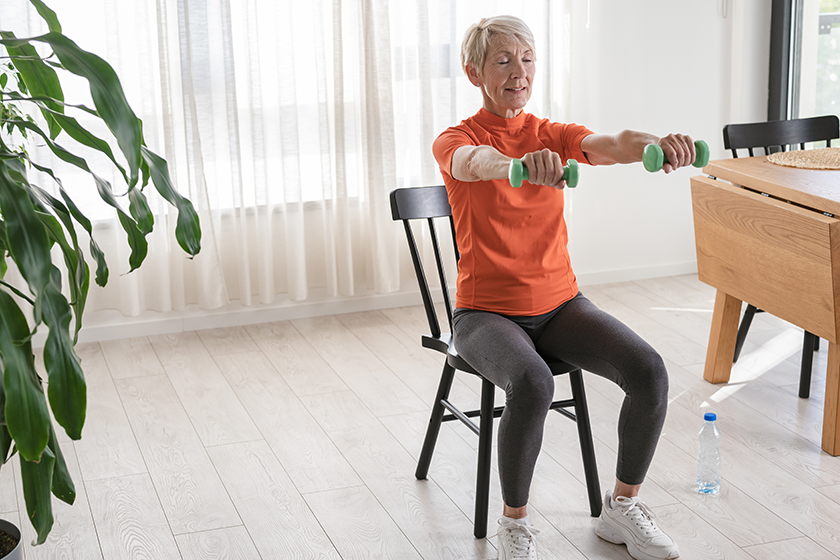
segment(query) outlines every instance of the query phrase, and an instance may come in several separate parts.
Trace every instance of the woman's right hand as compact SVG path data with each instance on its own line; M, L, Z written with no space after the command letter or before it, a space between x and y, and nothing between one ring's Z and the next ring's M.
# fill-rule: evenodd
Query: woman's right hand
M529 183L548 186L559 189L566 188L566 182L563 180L564 170L563 164L559 154L546 148L545 149L527 154L521 159L523 163L528 170L529 178L527 179Z

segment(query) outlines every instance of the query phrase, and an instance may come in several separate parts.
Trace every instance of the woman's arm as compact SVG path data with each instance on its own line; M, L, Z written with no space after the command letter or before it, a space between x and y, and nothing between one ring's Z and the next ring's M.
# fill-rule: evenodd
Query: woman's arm
M469 182L507 179L511 157L506 156L491 146L467 146L459 147L453 154L451 165L451 176L459 181ZM528 182L533 184L550 186L556 188L565 188L565 182L562 178L564 173L562 161L558 154L548 149L526 154L522 159L523 164L528 168L529 174Z
M680 134L670 134L662 138L646 133L630 130L626 130L613 135L601 134L593 134L585 137L581 143L581 148L590 162L595 165L610 165L618 163L632 163L641 161L644 149L649 144L656 144L660 145L668 162L662 167L666 174L680 167L691 165L695 160L696 155L693 141L689 136Z
M466 145L460 147L453 153L451 165L451 176L459 181L466 182L485 181L507 178L509 164L512 158L504 155L492 146L476 146Z

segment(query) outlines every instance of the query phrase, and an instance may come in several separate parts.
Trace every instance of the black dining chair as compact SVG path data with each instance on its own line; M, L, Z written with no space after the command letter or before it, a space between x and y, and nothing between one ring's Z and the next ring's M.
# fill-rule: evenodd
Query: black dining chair
M479 437L474 525L475 538L484 538L487 532L493 425L493 419L502 415L504 406L494 407L495 386L458 355L452 339L452 308L446 281L444 259L435 222L436 218L446 218L451 232L455 265L459 258L450 206L444 185L396 189L390 193L392 220L402 220L431 333L421 337L422 346L443 353L445 357L443 369L415 475L419 481L426 478L442 422L458 420ZM601 514L602 500L581 369L565 362L547 361L553 375L568 374L573 398L553 402L550 408L577 422L578 431L591 514L594 518ZM449 333L441 330L426 271L411 224L411 220L426 220L438 276L440 281ZM479 410L462 411L448 400L456 370L479 377L482 381ZM480 417L478 426L472 420L475 417Z
M834 115L807 118L753 123L729 124L723 127L724 147L730 150L734 158L738 158L738 150L746 149L750 157L786 151L791 148L798 145L799 149L805 149L805 143L826 142L827 147L831 147L831 140L840 138L840 119ZM810 393L810 385L814 351L819 350L819 337L805 330L801 363L799 393L800 398L808 398ZM733 362L737 362L755 313L763 311L748 303L738 330ZM754 153L759 148L763 149L764 154Z

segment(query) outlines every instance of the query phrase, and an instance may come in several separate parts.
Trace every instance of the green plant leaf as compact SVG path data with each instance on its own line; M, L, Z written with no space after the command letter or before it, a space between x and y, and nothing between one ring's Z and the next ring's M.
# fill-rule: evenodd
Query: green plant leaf
M55 13L40 0L29 0L35 7L38 12L48 24L49 30L53 32L61 33L62 29Z
M92 231L92 226L89 220L78 208L63 188L62 182L54 173L51 169L37 164L27 157L27 162L40 171L50 175L55 181L59 187L60 193L66 204L66 209L61 209L59 201L44 191L49 198L54 201L53 206L57 213L60 217L65 210L85 229L89 236L91 254L97 263L96 272L96 281L99 286L105 286L107 283L109 272L105 256L94 239ZM77 325L77 334L81 324L81 312L84 306L82 304L78 310ZM62 220L69 231L73 230L72 226L62 218ZM88 279L85 284L90 284Z
M76 320L76 326L74 334L74 342L81 326L81 322L89 286L89 270L72 228L72 223L69 224L69 230L73 245L68 242L59 221L49 213L38 213L39 218L46 229L50 237L61 248L68 274L68 282L71 298L71 304ZM62 208L61 203L52 198ZM65 217L69 222L69 213ZM50 196L46 193L41 193L45 196ZM61 215L60 210L56 211Z
M57 112L63 112L62 104L64 97L60 82L54 69L44 63L40 56L28 40L15 38L13 33L2 31L0 35L0 44L4 45L15 67L18 71L19 81L26 85L21 89L25 94L27 90L34 96L47 98L51 100L45 102L50 108ZM43 113L49 127L51 139L59 135L61 129L49 113Z
M142 128L141 123L129 105L117 75L111 66L99 56L83 50L74 42L60 33L51 32L41 36L30 38L29 41L49 44L65 69L88 80L94 105L99 115L105 122L117 140L119 146L128 163L130 172L129 187L133 187L137 183L141 158Z
M200 249L201 231L199 219L191 202L179 194L172 185L166 161L143 145L142 150L144 161L148 164L152 181L156 189L164 199L177 208L178 214L176 229L176 239L184 251L193 256L199 253Z
M4 464L8 460L9 456L9 452L11 448L13 443L13 439L11 437L5 424L0 424L0 461Z
M43 289L49 280L51 262L50 253L50 243L46 233L36 215L34 206L26 190L11 177L26 173L20 160L0 160L0 204L5 222L8 248L21 274L27 282L31 292L37 296Z
M82 104L73 104L51 98L45 96L25 95L12 91L4 92L4 96L11 100L28 101L36 102L40 101L45 102L53 102L62 106L76 108L85 112L99 119L98 113L94 110ZM60 64L51 64L58 68L62 68ZM44 62L50 64L49 60Z
M27 461L21 453L20 463L23 491L29 519L36 531L37 537L32 545L43 544L52 528L53 522L51 490L55 463L55 457L52 451L47 448L38 463Z
M43 138L50 150L58 157L64 161L80 168L92 174L92 172L84 159L67 150L60 145L56 143L34 123L23 120L17 119L6 121L22 129L27 130L31 130Z
M8 76L7 74L3 74L1 75L0 76L0 88L5 88L8 81Z
M76 166L88 172L93 178L101 198L107 203L116 209L120 223L127 235L129 245L132 251L129 258L130 272L139 267L147 255L148 245L144 235L140 230L136 222L122 209L113 193L110 183L100 177L91 171L85 160L71 153L48 138L44 134L35 124L22 121L14 121L24 128L29 129L41 136L56 156L63 160ZM97 282L100 277L97 273Z
M48 285L43 297L42 308L43 321L50 329L44 349L44 364L49 375L48 392L50 406L57 422L64 428L70 438L76 440L80 439L86 412L86 386L81 366L70 335L71 307L60 291L60 273L57 268L53 267L54 280Z
M52 484L51 491L56 497L69 505L73 505L76 497L75 486L66 464L64 457L62 453L54 430L51 427L48 447L53 453L55 457L55 464L53 472Z
M105 154L118 169L127 183L129 179L124 168L117 162L109 144L91 133L79 124L75 118L59 113L52 111L42 100L35 103L40 106L42 110L50 113L64 131L73 139L82 144Z
M6 227L4 221L0 218L0 279L4 278L7 271L6 256L8 249L8 243L6 237Z
M109 274L109 270L105 258L104 253L99 247L93 237L91 222L87 218L79 209L63 188L60 186L60 193L73 217L88 233L90 240L90 246L91 254L97 263L96 274L96 284L102 287L107 284Z
M145 196L139 188L135 187L128 192L130 204L129 209L132 216L136 222L140 231L145 235L149 233L153 230L154 218Z
M129 272L133 271L141 265L147 255L148 245L145 237L138 227L136 222L122 210L113 194L110 183L93 174L100 197L107 203L117 209L118 218L127 236L131 252L129 259L130 268Z
M11 292L18 297L26 301L31 305L35 306L35 302L28 296L22 292L12 285L0 279L0 286L4 286Z
M5 418L7 427L14 440L21 455L28 461L38 461L48 442L50 420L45 396L35 369L34 358L29 340L30 334L26 318L13 298L0 288L0 354L3 360L3 387L6 399L5 408Z
M71 302L76 320L75 334L77 338L81 326L84 309L89 287L90 274L83 251L79 245L71 214L65 205L46 191L35 185L30 185L33 193L44 204L58 217L69 235L72 245L72 249L64 237L61 227L42 220L52 238L61 246L68 272L68 277L71 296ZM54 177L60 187L61 182ZM51 174L51 170L46 170Z

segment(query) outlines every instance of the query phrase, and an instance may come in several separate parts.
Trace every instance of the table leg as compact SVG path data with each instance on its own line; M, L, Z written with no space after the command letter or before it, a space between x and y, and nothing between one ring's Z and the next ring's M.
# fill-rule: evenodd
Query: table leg
M833 456L840 455L840 344L829 342L825 399L824 410L824 418L822 436L822 449Z
M735 298L718 289L716 296L705 366L704 379L712 383L724 383L729 381L733 361L742 301Z

